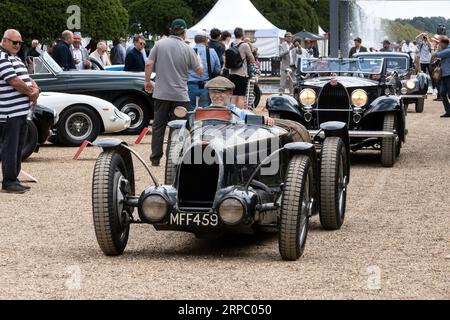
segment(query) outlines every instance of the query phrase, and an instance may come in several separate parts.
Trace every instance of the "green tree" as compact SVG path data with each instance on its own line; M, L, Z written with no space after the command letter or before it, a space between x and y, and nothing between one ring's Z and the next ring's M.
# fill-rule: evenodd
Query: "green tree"
M217 2L217 0L184 0L184 1L188 6L192 8L192 12L193 24L195 24L205 17L208 12L212 9Z
M190 27L192 24L192 9L182 0L167 0L163 1L147 0L137 0L131 4L129 8L130 20L130 31L134 33L140 33L148 35L151 34L156 34L160 35L164 34L168 34L171 22L176 18L181 18L185 20Z
M53 0L49 1L35 0L2 0L0 4L0 29L5 30L11 28L16 29L20 31L25 41L29 41L34 38L38 39L42 42L49 42L59 38L62 32L68 28L67 21L71 14L67 12L67 8L72 5L78 5L80 9L81 26L80 31L86 36L98 39L111 39L125 35L127 30L128 22L128 14L126 10L122 5L121 0L105 0L101 1L89 0Z
M270 21L279 28L288 30L294 32L298 32L304 30L317 33L319 23L319 19L316 13L307 0L255 0L252 1L257 9Z
M328 32L330 31L329 22L329 16L330 18L329 9L329 1L327 0L319 0L313 4L313 7L317 14L319 19L319 24L324 31Z

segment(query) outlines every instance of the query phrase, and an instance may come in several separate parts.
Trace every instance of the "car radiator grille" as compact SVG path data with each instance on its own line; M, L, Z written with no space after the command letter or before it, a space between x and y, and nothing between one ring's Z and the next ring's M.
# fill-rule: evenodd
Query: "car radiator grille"
M343 85L339 84L335 86L328 84L324 86L318 101L318 114L317 119L319 125L325 122L332 121L340 121L349 124L351 117L351 112L344 110L348 110L351 108L349 98L347 91Z
M212 208L218 185L219 175L220 169L219 164L186 164L181 164L178 186L178 205L185 210L208 209Z

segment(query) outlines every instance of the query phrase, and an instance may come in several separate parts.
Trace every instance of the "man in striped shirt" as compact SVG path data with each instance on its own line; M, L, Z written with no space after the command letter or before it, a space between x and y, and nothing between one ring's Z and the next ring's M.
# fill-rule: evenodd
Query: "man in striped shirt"
M21 60L17 55L23 43L20 33L16 30L9 29L4 33L0 47L0 123L2 135L0 140L3 142L1 154L3 182L2 183L2 192L11 193L24 193L30 188L19 183L18 176L21 170L21 158L22 150L27 134L27 116L31 108L35 107L40 91L35 82L31 79L25 66Z

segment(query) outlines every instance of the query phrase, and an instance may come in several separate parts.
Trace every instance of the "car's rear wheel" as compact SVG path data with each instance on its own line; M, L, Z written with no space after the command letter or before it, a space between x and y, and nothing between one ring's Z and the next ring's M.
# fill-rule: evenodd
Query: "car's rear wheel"
M386 167L393 167L399 154L398 150L399 138L398 136L392 137L382 138L381 149L382 166ZM383 131L390 132L394 132L396 129L396 119L395 114L391 113L385 115L383 129Z
M128 95L120 98L114 102L114 105L122 112L126 114L131 117L131 122L130 127L123 133L130 134L140 134L144 128L148 127L150 120L150 109L144 99L132 95Z
M301 154L300 156L295 156L291 159L285 181L281 202L281 217L279 235L279 251L283 260L294 261L300 258L303 254L309 229L309 221L311 210L313 195L313 188L312 186L314 177L310 158Z
M424 99L419 99L416 101L415 108L416 113L423 113L424 109Z
M130 225L130 209L125 206L124 201L130 189L129 184L129 178L126 171L124 160L117 151L110 151L101 153L95 165L93 180L92 200L93 208L93 217L96 236L98 244L106 256L115 256L122 255L124 251L128 241Z
M176 167L178 163L183 146L183 141L179 140L180 129L173 129L169 135L169 139L166 151L166 160L165 183L167 185L172 185L175 181L177 172Z
M337 137L326 138L323 144L321 159L321 163L320 208L320 221L324 229L329 230L339 230L343 224L345 217L348 177L348 166L346 149L342 140Z
M24 161L28 159L36 149L38 144L38 131L35 125L32 121L28 120L27 121L27 132L24 145L22 148L22 158L21 156L22 161ZM0 162L1 158L3 142L4 141L0 140ZM2 134L2 128L0 125L0 138L1 140Z
M57 141L61 144L70 147L80 146L85 140L92 142L96 140L101 130L101 125L99 117L94 110L86 106L72 106L63 111L57 124Z

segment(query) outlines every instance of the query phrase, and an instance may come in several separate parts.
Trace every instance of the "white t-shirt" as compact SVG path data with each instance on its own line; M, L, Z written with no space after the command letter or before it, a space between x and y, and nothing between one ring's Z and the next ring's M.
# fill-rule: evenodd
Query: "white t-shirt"
M74 59L80 61L79 63L75 65L77 70L82 70L83 68L82 53L80 49L75 48L74 47L72 51L73 57Z

